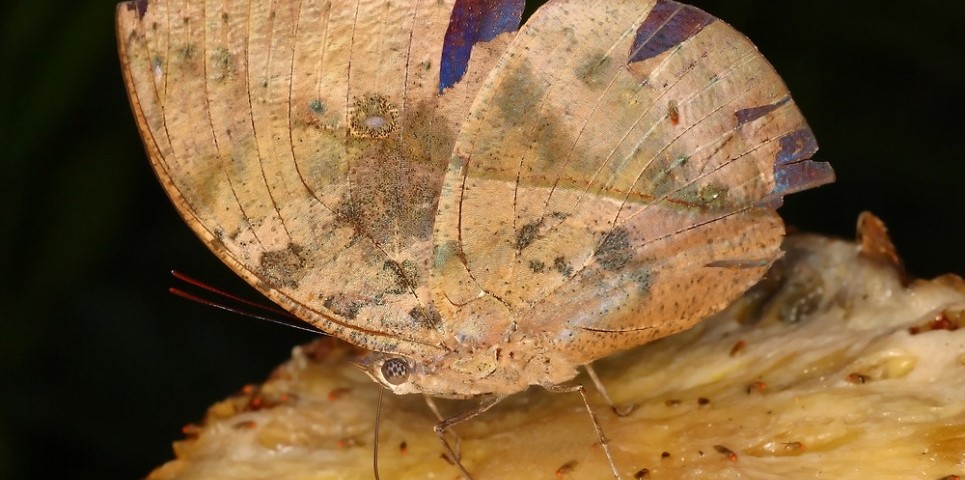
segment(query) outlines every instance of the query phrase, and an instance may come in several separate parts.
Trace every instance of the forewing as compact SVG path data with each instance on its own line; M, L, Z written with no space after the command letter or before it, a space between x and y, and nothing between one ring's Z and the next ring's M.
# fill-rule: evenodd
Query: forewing
M522 1L374 1L275 0L267 1L141 0L120 4L117 11L118 39L127 89L155 172L181 214L215 254L261 292L324 331L370 349L428 356L440 345L438 315L427 294L432 228L442 179L455 137L482 78L507 44L519 21Z
M540 337L579 363L688 327L723 306L755 282L779 255L784 226L774 210L783 195L834 180L829 166L807 160L816 149L813 136L779 76L745 36L701 10L673 2L565 0L548 3L524 26L499 66L486 81L459 136L446 179L437 227L439 286L444 298L461 308L489 297L507 306L523 336Z

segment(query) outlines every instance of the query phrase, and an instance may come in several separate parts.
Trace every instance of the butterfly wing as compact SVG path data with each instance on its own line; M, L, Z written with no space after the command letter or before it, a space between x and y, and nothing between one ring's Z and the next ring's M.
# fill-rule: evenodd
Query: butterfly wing
M437 226L437 250L447 254L438 261L440 296L463 308L487 298L506 306L522 337L537 338L580 364L688 327L719 309L759 279L780 253L783 225L775 210L783 195L834 180L828 164L807 161L817 148L808 126L778 75L748 40L725 23L696 8L665 0L604 2L562 0L548 3L527 22L500 64L487 80L458 138L445 183Z
M153 166L165 190L189 225L226 264L274 301L328 333L369 349L430 357L441 344L438 316L427 294L432 229L441 183L455 136L482 79L507 44L521 17L521 0L410 1L406 2L293 0L265 1L138 0L120 4L117 11L118 41L129 96Z

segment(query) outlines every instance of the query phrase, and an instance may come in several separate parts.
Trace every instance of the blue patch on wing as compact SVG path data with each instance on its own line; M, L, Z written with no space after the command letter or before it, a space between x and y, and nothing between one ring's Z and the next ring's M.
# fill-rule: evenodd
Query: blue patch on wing
M653 8L638 29L629 56L629 63L645 60L656 56L678 45L695 35L708 25L714 22L716 18L698 8L668 0L658 0Z
M781 148L776 157L776 166L786 165L808 159L816 153L818 149L816 140L810 129L803 128L784 135L779 140Z
M779 140L781 148L776 156L774 167L775 186L773 191L765 198L763 204L775 208L781 205L783 196L833 182L835 178L834 172L829 163L810 161L810 157L816 153L818 148L816 140L809 128L803 128L782 136Z
M525 0L456 0L445 37L440 65L440 77L439 92L441 93L461 80L466 71L473 46L478 42L489 41L502 33L519 29Z

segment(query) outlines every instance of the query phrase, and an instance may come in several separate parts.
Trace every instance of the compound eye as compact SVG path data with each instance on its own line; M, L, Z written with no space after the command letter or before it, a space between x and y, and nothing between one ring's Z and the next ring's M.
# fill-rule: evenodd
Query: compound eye
M406 382L409 374L408 369L408 364L402 358L390 358L384 362L381 368L381 372L384 379L392 385L399 385Z

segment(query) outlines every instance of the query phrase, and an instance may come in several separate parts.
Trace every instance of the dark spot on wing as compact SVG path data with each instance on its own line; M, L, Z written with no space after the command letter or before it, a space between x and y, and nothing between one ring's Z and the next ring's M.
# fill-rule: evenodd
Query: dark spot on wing
M654 275L655 275L653 271L648 269L643 269L633 272L630 277L637 286L637 294L643 296L649 294L651 288L653 283Z
M400 263L393 260L388 260L383 263L383 269L391 275L395 284L394 288L390 289L387 293L397 294L408 293L418 285L419 275L418 268L413 262L406 260Z
M236 74L236 69L234 56L228 49L223 46L219 46L211 56L211 62L214 69L213 74L213 78L218 81L221 81L232 77Z
M739 199L732 199L729 188L725 185L716 183L711 183L707 185L703 185L696 183L691 183L675 192L669 198L670 201L685 205L689 208L699 208L705 211L726 211L731 208L740 203Z
M413 320L419 324L431 328L437 327L441 321L441 316L435 308L431 305L427 306L421 306L412 308L408 313Z
M538 237L540 228L544 222L544 218L539 219L539 220L525 224L520 229L517 234L516 241L516 250L521 251L534 242Z
M573 268L571 264L563 257L556 257L554 260L554 269L562 275L566 277L571 276L573 272Z
M585 86L592 88L598 88L604 86L605 75L611 62L611 57L604 54L590 55L582 65L577 68L576 75Z
M446 264L454 259L465 266L467 262L466 256L462 248L461 243L453 240L449 240L434 247L433 258L433 262L434 268L439 269L443 268Z
M487 172L487 176L517 182L522 186L542 185L554 185L558 188L586 188L585 182L574 180L584 178L588 163L569 160L583 158L590 155L581 148L573 148L578 142L559 114L542 107L542 102L546 101L550 77L532 70L530 65L525 63L513 66L506 74L503 81L494 93L492 101L494 113L498 114L508 134L529 146L520 169L511 168L501 161L495 161L493 171ZM478 162L487 155L503 155L491 147L490 142L479 145L473 155ZM520 132L527 132L524 139Z
M408 108L398 121L406 126L404 132L395 131L380 138L365 135L349 138L347 146L349 151L353 152L347 173L351 188L343 190L343 197L336 207L336 218L340 224L354 229L357 237L368 238L390 251L401 251L411 245L414 240L428 240L431 236L443 179L454 142L455 135L428 105L421 103ZM383 101L373 96L369 96L378 111L383 111Z
M540 273L545 270L546 266L544 262L537 260L529 260L528 265L529 269L534 273Z
M629 233L625 228L619 227L612 230L605 238L595 253L597 260L605 270L612 271L622 269L632 258L632 253L629 243Z
M180 57L183 62L189 62L193 60L196 54L196 48L193 44L188 44L176 50L176 54Z
M309 103L309 107L311 111L318 115L324 114L326 110L325 104L318 99L314 99Z
M526 0L456 0L444 39L440 65L439 93L459 82L466 72L472 49L476 43L490 41L500 34L518 29Z
M372 94L357 98L351 110L351 121L350 132L354 137L385 138L398 129L399 119L398 109L385 96Z
M323 306L335 314L347 319L351 320L355 319L359 311L364 305L364 303L347 298L345 295L339 294L329 296L323 301Z
M534 80L536 77L530 69L524 65L516 71L506 75L503 85L496 92L493 101L498 107L503 118L509 126L514 126L527 123L530 116L535 116L540 111L537 107L545 95L545 87Z
M334 208L335 219L335 223L340 226L348 227L353 230L353 243L364 232L362 219L363 214L360 202L351 197L346 197Z
M537 220L532 221L522 226L517 233L516 240L516 249L520 252L547 233L548 230L556 226L568 216L564 213L560 212L554 212L543 216ZM548 218L552 222L547 222Z
M682 43L716 20L714 17L695 7L667 0L659 0L638 29L629 56L629 63L645 60L656 56Z
M261 272L269 286L276 288L285 287L292 289L298 289L298 281L306 263L301 257L302 247L291 242L287 247L277 250L263 252L259 264Z

